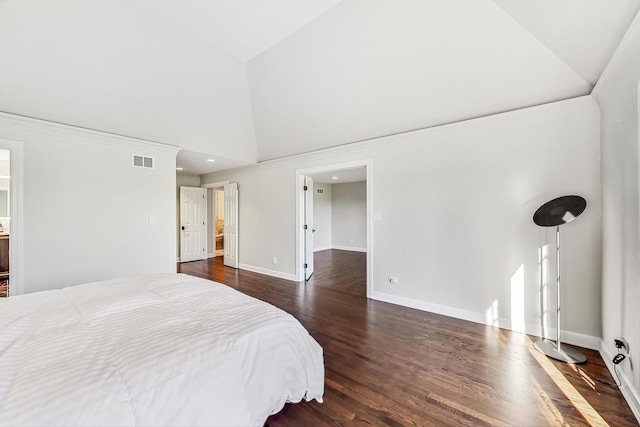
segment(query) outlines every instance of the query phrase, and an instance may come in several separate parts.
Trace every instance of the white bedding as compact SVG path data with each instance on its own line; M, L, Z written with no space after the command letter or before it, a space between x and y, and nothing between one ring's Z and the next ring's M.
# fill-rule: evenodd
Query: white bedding
M279 411L286 402L316 399L321 402L324 389L324 370L322 349L295 318L269 304L247 296L224 285L182 274L170 274L99 282L14 297L0 301L0 425L218 425L231 426L262 425L269 415Z

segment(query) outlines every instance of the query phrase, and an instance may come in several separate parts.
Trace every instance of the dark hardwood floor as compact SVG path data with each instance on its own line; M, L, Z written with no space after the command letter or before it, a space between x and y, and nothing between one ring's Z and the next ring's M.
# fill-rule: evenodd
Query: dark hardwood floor
M315 273L309 282L300 284L242 270L236 270L222 266L221 257L179 265L179 271L224 283L245 293L266 301L294 315L324 348L326 374L324 403L308 402L289 404L279 413L269 418L267 426L374 425L419 426L438 425L501 426L586 425L634 426L637 422L597 352L583 349L589 360L583 365L568 365L547 358L531 348L535 337L474 323L366 299L365 280L366 254L329 249L315 254Z

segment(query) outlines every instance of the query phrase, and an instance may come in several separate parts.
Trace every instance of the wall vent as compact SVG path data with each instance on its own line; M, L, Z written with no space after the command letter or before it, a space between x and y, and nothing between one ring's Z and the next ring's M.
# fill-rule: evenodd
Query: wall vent
M132 165L135 167L149 168L153 168L154 166L154 158L152 157L148 157L134 154L132 157L132 161L133 161Z
M316 194L324 194L324 189L322 188L316 188Z

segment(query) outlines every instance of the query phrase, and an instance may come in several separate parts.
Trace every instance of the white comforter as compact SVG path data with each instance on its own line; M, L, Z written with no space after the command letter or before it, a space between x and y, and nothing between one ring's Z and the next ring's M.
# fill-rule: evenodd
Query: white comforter
M324 370L322 349L295 318L269 304L247 296L221 284L181 274L174 274L98 282L0 300L0 425L220 425L229 426L262 425L269 415L280 410L286 402L316 399L321 402L324 388Z

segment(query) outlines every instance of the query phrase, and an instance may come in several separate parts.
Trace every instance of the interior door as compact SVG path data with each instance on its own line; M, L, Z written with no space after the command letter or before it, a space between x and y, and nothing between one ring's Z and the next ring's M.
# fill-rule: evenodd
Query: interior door
M314 256L313 231L314 233L313 224L313 199L314 195L313 180L309 177L305 177L305 182L303 190L304 194L304 235L305 255L304 259L305 281L310 279L314 271Z
M224 257L223 261L225 266L238 268L238 187L237 183L230 183L224 185Z
M198 187L185 187L181 186L180 189L180 251L180 258L181 262L186 262L198 260L202 260L206 258L206 231L205 220L206 206L205 189Z

